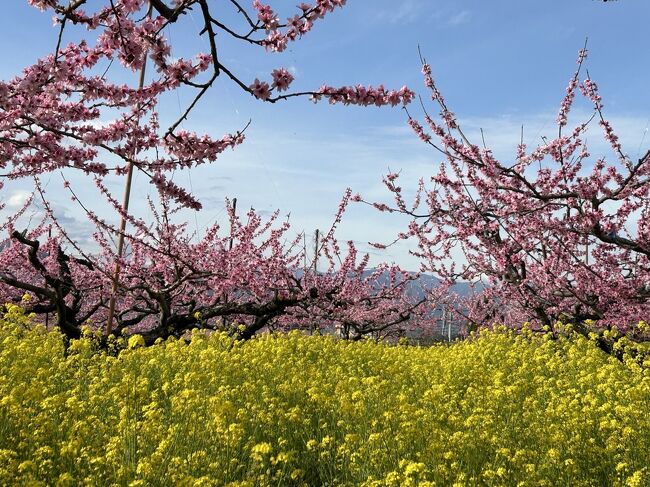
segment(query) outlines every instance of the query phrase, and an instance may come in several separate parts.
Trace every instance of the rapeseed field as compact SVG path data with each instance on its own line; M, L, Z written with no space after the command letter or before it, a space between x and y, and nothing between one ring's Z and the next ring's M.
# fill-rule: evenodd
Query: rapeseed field
M243 343L222 334L192 336L191 342L171 340L145 349L136 336L115 346L124 348L118 353L98 352L92 335L71 344L66 352L60 335L31 323L18 306L9 305L0 322L0 485L195 486L461 486L468 485L511 486L650 485L650 372L634 361L623 363L603 353L584 337L556 339L496 329L452 345L421 347L364 342L351 343L328 337L267 334Z

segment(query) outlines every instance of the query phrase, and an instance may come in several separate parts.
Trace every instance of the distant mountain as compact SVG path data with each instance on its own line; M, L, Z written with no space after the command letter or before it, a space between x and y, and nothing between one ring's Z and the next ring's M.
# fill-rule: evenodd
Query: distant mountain
M429 291L440 285L441 280L434 276L427 274L423 274L418 278L409 282L406 286L410 295L419 300L427 295ZM451 287L452 292L462 297L468 296L472 291L472 284L468 282L459 282ZM384 271L377 281L380 284L386 284L389 280L389 275L388 271ZM372 275L377 269L367 269L364 273L365 277ZM478 291L483 287L480 283L476 287ZM410 275L414 275L417 273L411 272Z

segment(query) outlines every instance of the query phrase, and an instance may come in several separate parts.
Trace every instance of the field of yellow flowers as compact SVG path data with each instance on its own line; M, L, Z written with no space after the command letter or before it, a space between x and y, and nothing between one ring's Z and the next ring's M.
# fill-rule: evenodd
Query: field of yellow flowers
M361 342L353 343L323 337L264 335L247 342L237 342L225 335L193 336L190 344L173 340L143 349L135 336L117 356L97 351L92 337L75 342L65 353L61 336L31 323L18 306L9 305L7 314L0 316L0 485L147 485L313 486L552 485L650 485L650 374L647 368L610 358L583 337L557 340L496 330L450 346L418 347Z

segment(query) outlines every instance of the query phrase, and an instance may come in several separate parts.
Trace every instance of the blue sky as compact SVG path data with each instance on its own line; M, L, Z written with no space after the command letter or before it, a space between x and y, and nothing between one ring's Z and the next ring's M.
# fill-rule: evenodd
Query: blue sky
M575 68L575 59L587 36L590 54L586 67L600 86L607 113L632 158L649 146L650 105L647 22L650 17L650 1L626 0L604 3L591 0L445 0L348 0L348 5L318 22L310 33L281 54L274 54L219 36L221 61L249 83L257 77L269 79L272 68L287 67L295 72L294 90L317 89L323 82L335 86L359 83L398 88L405 84L424 96L417 47L421 48L448 103L468 132L476 137L482 127L488 143L501 158L512 156L523 123L527 142L534 143L554 132L554 119L566 85ZM267 213L277 208L291 216L295 231L327 230L346 186L372 200L389 198L380 181L388 169L403 171L405 187L414 186L418 177L432 175L440 158L415 138L406 125L406 115L401 109L314 105L305 98L272 105L261 103L226 80L221 79L183 127L217 136L240 129L251 119L245 144L210 166L176 174L174 180L189 187L206 203L203 212L188 216L192 228L202 231L209 222L224 220L223 198L238 197L240 208L252 207ZM57 33L50 16L28 6L25 0L8 1L0 20L1 78L6 79L54 48ZM366 241L390 241L406 222L359 205L352 205L338 233L341 240L353 239L362 250L369 250ZM190 16L169 32L177 57L207 50L206 42L196 37L200 22ZM60 213L80 236L87 235L81 215L54 181L48 193ZM417 264L404 245L379 252L372 249L374 262L387 259L416 270ZM191 97L187 92L163 99L160 108L163 120L171 120ZM272 4L283 18L294 14L296 2L277 1ZM3 197L18 199L19 192L29 190L29 181L12 185ZM137 75L117 71L113 74L135 84ZM73 182L83 194L84 179L80 176ZM142 196L151 186L138 179ZM229 2L219 2L219 11L228 12ZM594 133L592 151L599 149L598 135ZM87 33L68 31L68 40Z

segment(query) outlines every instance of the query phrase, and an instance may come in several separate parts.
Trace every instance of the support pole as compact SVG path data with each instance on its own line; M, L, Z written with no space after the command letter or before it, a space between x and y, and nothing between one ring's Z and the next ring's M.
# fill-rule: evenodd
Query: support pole
M318 271L317 268L319 250L319 242L320 234L318 229L316 229L315 234L315 239L314 260L314 272L316 275Z
M229 241L228 249L230 253L231 249L232 251L234 239L232 235L233 227L231 224L231 237ZM237 215L236 214L237 202L237 198L235 197L232 204L233 216ZM222 325L226 330L228 326L228 319L225 315L222 319ZM228 302L228 294L224 292L223 298L223 302L226 303Z
M232 207L233 211L233 215L236 215L237 201L237 197L233 198L233 202ZM233 244L232 229L232 225L231 227L231 237L229 243L229 251L232 250Z
M46 312L45 317L45 326L49 331L49 312ZM51 232L52 234L51 228L51 224L48 229L48 240L51 239Z
M124 248L124 235L126 227L126 221L125 214L128 213L134 166L133 161L135 157L135 149L133 157L128 163L127 172L127 179L125 185L124 196L122 205L124 213L121 217L117 249L117 258L112 283L111 295L109 303L109 308L105 335L108 336L112 332L116 301L116 296L119 282L120 266L120 260L122 256ZM138 88L139 90L143 89L146 70L147 58L147 53L145 50L143 64L140 73ZM152 11L152 5L149 1L147 16L151 17Z

